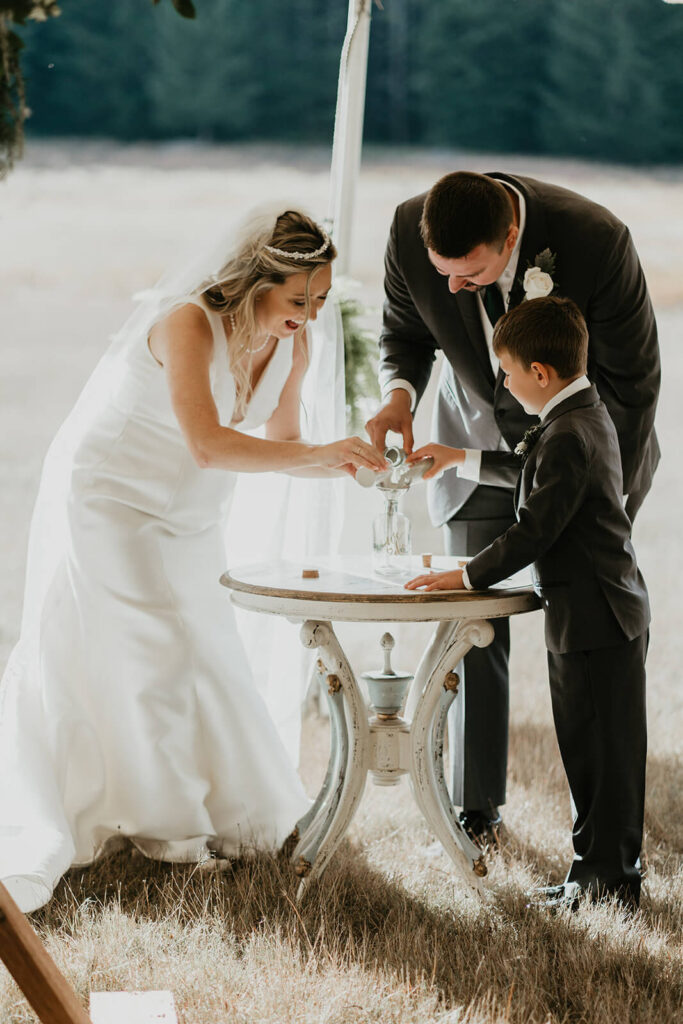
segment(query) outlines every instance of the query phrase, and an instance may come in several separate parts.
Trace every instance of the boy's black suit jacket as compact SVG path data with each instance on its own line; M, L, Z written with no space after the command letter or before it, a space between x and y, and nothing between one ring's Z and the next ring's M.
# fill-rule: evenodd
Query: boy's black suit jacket
M523 300L522 275L546 247L556 256L555 293L574 300L586 318L589 331L589 372L616 426L621 453L625 494L646 494L660 455L653 424L661 376L655 318L643 273L627 227L606 208L574 192L540 181L495 171L488 176L516 187L525 198L526 216L515 283L510 296L511 308ZM415 387L419 401L430 377L436 350L442 349L446 360L437 399L434 439L451 446L486 450L498 448L501 435L512 449L532 421L504 387L502 373L494 380L475 293L461 290L454 296L428 259L419 226L426 193L407 200L396 209L386 250L384 323L381 339L380 379L383 386L394 378L406 379ZM430 487L430 509L434 523L445 523L464 503L477 486L450 469Z
M467 571L471 586L481 590L533 563L534 586L544 605L547 648L553 653L564 653L612 646L645 633L650 620L647 590L638 568L630 537L631 524L622 506L622 478L616 429L594 385L565 399L549 412L536 442L517 477L515 496L517 522L469 562ZM491 484L511 482L514 456L500 452L482 453L482 481Z

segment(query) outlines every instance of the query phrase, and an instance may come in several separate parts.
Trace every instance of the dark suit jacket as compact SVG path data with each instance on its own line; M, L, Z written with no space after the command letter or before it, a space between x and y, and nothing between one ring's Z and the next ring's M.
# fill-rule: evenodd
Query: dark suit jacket
M660 364L655 320L643 273L627 228L609 210L573 192L532 179L493 172L489 176L514 185L525 197L526 219L511 307L523 300L522 278L526 269L546 247L556 254L555 294L573 298L586 318L590 334L588 370L617 428L626 494L648 490L660 454L653 426L660 379ZM426 193L408 200L396 209L386 252L384 324L381 339L380 379L383 384L396 377L408 380L421 398L430 376L436 349L441 348L449 364L442 379L436 412L436 438L452 446L491 449L498 447L501 434L512 449L533 421L503 386L503 374L494 381L475 294L462 290L454 296L430 263L418 229ZM435 484L430 499L434 522L447 522L477 486L447 471Z
M643 634L651 621L647 593L630 540L631 524L622 506L622 480L618 442L614 425L594 385L569 397L552 409L543 423L541 434L518 476L515 498L517 522L469 562L467 570L471 585L481 590L533 563L534 586L544 605L547 649L555 653L609 647ZM482 454L482 476L491 484L509 478L509 468L515 456L500 452Z

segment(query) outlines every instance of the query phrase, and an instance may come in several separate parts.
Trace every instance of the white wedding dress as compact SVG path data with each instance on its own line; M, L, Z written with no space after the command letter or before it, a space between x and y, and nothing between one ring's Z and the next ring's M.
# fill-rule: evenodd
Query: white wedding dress
M230 856L249 846L272 850L280 845L309 805L297 774L253 681L227 592L217 581L226 564L224 524L237 475L197 466L187 448L172 409L164 371L150 353L146 331L110 365L109 400L96 409L73 454L66 493L65 548L38 608L30 609L36 628L25 628L8 664L0 695L0 877L25 912L45 904L62 874L72 865L92 862L114 835L129 837L146 856L173 861L200 860L211 851ZM257 385L239 429L250 430L264 423L275 409L292 363L293 338L280 340ZM222 424L231 423L236 395L221 319L195 298L209 319L214 337L212 388ZM240 537L227 539L239 556Z

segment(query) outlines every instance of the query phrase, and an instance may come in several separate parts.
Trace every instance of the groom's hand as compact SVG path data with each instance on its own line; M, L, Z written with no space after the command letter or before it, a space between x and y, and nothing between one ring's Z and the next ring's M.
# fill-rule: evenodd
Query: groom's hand
M367 433L375 447L382 453L385 449L386 435L389 430L401 434L403 438L403 448L408 455L412 452L414 443L413 434L413 421L410 408L411 400L409 393L404 388L398 388L390 392L380 409L365 425Z

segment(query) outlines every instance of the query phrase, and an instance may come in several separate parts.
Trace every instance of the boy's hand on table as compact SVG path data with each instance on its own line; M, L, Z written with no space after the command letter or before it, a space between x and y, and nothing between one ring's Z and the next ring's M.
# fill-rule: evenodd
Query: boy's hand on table
M465 451L436 443L430 443L414 451L405 461L409 465L429 457L433 458L434 462L432 467L424 473L423 479L427 480L436 476L447 469L463 463L465 459Z
M463 580L463 573L461 569L455 570L421 575L411 580L404 585L406 589L414 590L421 589L425 591L444 590L455 590L466 589Z

